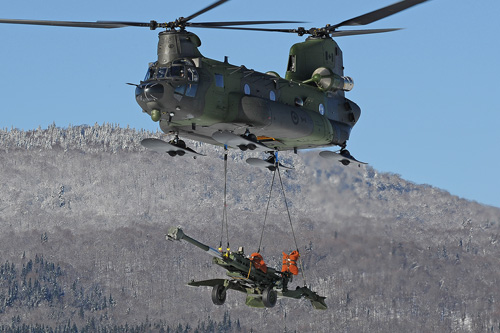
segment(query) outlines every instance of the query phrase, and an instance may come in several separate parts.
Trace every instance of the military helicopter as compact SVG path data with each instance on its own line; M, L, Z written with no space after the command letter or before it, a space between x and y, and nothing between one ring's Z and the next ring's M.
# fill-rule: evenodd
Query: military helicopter
M197 156L202 155L187 146L180 137L236 149L271 152L270 160L262 164L250 159L249 163L270 168L276 163L275 155L277 151L306 149L339 146L341 151L335 152L326 149L319 154L323 157L337 160L346 165L360 163L346 149L351 130L360 118L361 110L357 104L345 97L345 92L352 90L354 84L352 79L344 74L342 51L332 37L379 33L400 30L391 29L337 30L341 27L369 24L429 0L404 0L357 17L332 25L328 24L321 28L274 29L247 26L283 23L301 23L294 21L269 21L191 22L196 17L230 0L219 0L187 17L182 17L167 23L152 21L146 23L113 21L82 22L8 19L0 19L0 23L107 29L130 27L146 27L152 30L159 28L166 29L159 33L158 60L150 63L145 78L136 85L135 95L137 103L160 127L163 132L174 135L174 139L169 142L156 139L145 139L142 143L145 147L174 156ZM269 32L294 33L300 36L308 35L305 41L293 45L290 50L285 78L272 71L263 73L230 64L227 59L223 62L204 57L199 50L201 39L185 28L203 28L245 30Z

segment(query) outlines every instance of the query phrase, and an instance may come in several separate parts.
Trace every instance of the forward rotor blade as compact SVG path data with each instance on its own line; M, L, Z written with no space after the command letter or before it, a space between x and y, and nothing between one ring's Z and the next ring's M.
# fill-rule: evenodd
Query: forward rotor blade
M297 23L305 23L301 21L234 21L232 22L200 22L186 23L186 26L193 27L223 27L228 26L249 25L272 24Z
M210 5L186 18L181 18L181 20L180 21L185 23L198 16L220 5L230 0L220 0L218 1L217 1L211 5Z
M428 1L429 0L404 0L374 11L368 13L342 22L338 24L331 26L331 31L335 29L342 26L348 26L365 25L377 21L394 14L414 6L421 3Z
M145 22L140 22L120 21L98 21L95 23L102 24L121 25L121 27L147 27L151 28L152 24L156 24L158 26L156 27L166 25L163 23L159 23L155 21Z
M111 29L114 28L121 28L134 25L124 22L86 22L64 21L38 20L11 19L0 19L0 23L11 24L35 25L52 26L70 27L91 28ZM149 23L145 23L145 26L149 26Z

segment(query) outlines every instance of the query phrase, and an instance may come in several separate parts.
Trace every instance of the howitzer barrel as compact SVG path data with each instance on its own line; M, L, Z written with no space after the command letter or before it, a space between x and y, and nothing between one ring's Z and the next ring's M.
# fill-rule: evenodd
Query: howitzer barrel
M170 227L167 234L167 239L170 240L179 240L177 241L183 240L191 244L192 244L208 253L209 254L215 257L222 258L222 254L217 250L198 241L186 235L180 227Z

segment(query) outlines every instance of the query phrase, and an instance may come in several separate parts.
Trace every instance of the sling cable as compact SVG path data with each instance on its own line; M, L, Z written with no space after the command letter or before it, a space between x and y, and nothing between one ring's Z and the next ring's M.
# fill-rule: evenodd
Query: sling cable
M266 210L260 238L259 243L258 251L251 256L258 255L262 258L260 254L262 242L266 225L267 218L269 210L269 207L276 176L277 173L281 187L281 191L283 195L283 198L286 209L289 222L296 250L292 251L289 255L283 252L283 260L282 273L291 275L298 275L298 271L297 262L299 263L300 267L301 274L303 279L304 286L306 286L306 279L303 267L302 261L300 260L300 256L296 237L293 226L285 191L281 175L280 168L280 164L278 160L278 152L275 152L274 161L274 167L270 170L273 172L273 176L270 188Z
M224 188L223 209L223 213L221 227L221 232L219 248L219 252L223 253L222 249L222 245L224 232L224 226L226 230L226 236L227 244L226 249L227 251L225 255L227 256L229 254L230 250L229 237L228 228L227 205L227 175L228 153L228 146L224 144Z

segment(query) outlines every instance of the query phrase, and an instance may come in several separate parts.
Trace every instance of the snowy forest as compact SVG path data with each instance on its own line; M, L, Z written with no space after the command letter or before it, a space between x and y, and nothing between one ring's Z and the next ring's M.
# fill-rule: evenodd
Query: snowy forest
M212 304L209 287L187 287L188 281L225 277L225 270L212 264L211 257L187 243L166 241L165 234L169 226L182 226L187 235L216 248L221 239L229 241L232 248L244 247L247 254L258 250L273 173L247 165L247 157L266 157L262 153L230 150L227 179L227 204L228 228L222 232L224 177L223 148L189 141L188 146L205 155L196 159L188 157L172 157L146 150L139 144L142 139L150 137L167 139L162 135L109 124L90 126L73 126L31 130L0 129L0 332L432 332L500 332L500 209L459 198L441 189L404 180L398 174L380 173L370 167L348 167L320 158L317 151L281 153L283 163L294 166L293 170L281 171L287 200L304 270L293 282L293 286L307 285L327 298L328 310L314 310L307 300L279 299L274 308L258 309L245 307L245 295L229 290L226 303L220 306ZM295 247L281 188L274 185L262 241L262 254L268 266L281 268L281 251L288 252Z

